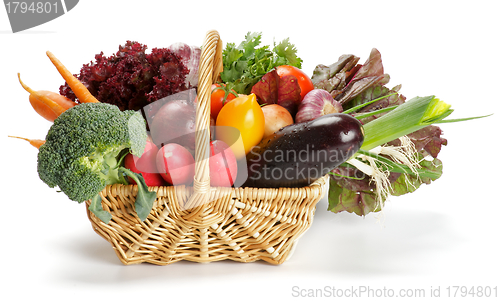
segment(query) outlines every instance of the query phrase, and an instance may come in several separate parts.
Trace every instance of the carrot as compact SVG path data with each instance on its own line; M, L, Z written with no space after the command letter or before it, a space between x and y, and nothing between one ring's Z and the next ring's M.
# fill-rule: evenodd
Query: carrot
M47 120L51 122L55 122L54 121L58 116L53 110L38 98L32 94L30 94L29 99L29 101L34 110L41 116Z
M37 93L45 96L52 100L58 104L66 110L73 107L77 105L77 103L62 95L58 93L50 91L44 90L38 90ZM30 102L33 100L31 100L33 97L36 101L36 97L34 95L30 95Z
M30 102L37 113L46 119L52 122L60 115L67 109L57 102L47 96L46 93L40 93L39 91L35 91L26 85L21 81L20 75L18 72L18 78L20 83L25 90L30 93ZM69 106L69 104L65 104L65 106Z
M88 90L83 84L83 83L78 80L50 51L45 52L49 58L74 93L80 102L81 103L94 103L99 102Z
M30 144L38 149L41 148L39 147L45 143L45 140L35 139L30 139L21 137L13 136L7 136L13 138L22 139L28 141Z

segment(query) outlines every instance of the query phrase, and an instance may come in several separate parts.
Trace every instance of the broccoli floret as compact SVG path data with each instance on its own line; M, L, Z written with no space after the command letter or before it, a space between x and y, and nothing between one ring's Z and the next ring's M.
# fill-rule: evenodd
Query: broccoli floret
M137 156L141 156L145 148L147 136L145 120L139 112L131 111L120 111L117 106L105 103L84 103L67 110L56 119L47 134L45 143L40 147L38 155L38 171L40 179L51 187L57 187L72 200L80 203L93 198L108 185L118 183L127 184L123 173L118 169L119 159L124 153L129 151Z

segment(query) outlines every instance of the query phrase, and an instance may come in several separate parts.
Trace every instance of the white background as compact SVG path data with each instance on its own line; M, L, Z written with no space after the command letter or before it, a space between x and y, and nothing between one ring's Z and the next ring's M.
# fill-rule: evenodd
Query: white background
M430 297L430 290L440 289L442 298L447 296L447 286L487 286L500 288L498 173L499 81L498 6L495 1L233 1L214 4L209 1L106 1L86 0L60 18L23 32L12 34L5 10L0 9L0 34L1 140L2 176L0 256L2 260L0 290L4 296L17 296L13 300L49 296L54 300L118 299L124 296L152 300L199 299L276 300L299 299L293 296L313 288L319 298L319 290L364 288L376 290L425 289L425 297ZM146 264L127 266L121 264L108 242L94 233L86 216L84 205L72 202L40 181L36 169L36 150L26 142L6 137L12 135L43 139L50 125L33 111L28 101L28 95L18 83L16 73L20 72L25 83L37 90L57 90L63 81L44 53L49 49L75 74L101 50L108 56L127 40L138 41L152 47L165 47L177 41L200 45L208 29L218 29L224 42L240 42L248 31L263 31L264 45L290 37L304 61L303 70L310 75L317 64L332 64L342 54L352 53L360 57L363 63L374 46L381 52L386 73L391 75L390 87L402 83L402 93L407 97L434 95L453 105L455 118L496 113L485 119L441 126L449 143L439 155L445 166L442 178L412 194L392 199L381 214L371 214L363 218L348 213L334 214L326 211L327 203L325 199L319 203L313 225L300 241L293 257L283 265L274 266L261 262L245 264L232 262L204 264L182 262L163 267Z

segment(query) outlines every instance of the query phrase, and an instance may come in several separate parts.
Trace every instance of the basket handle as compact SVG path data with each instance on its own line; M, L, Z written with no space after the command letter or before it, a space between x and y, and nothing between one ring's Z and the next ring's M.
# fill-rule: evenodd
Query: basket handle
M199 66L199 74L198 89L197 93L198 99L196 106L195 145L195 173L193 187L194 194L207 194L210 190L209 158L210 156L210 110L212 85L217 79L223 68L222 61L222 43L218 31L211 30L207 32L202 48Z

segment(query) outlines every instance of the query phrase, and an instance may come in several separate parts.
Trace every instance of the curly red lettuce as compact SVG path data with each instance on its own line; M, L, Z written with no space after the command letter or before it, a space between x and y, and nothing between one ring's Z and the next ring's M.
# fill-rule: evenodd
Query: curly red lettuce
M122 110L138 110L151 103L163 97L187 90L186 77L190 71L183 62L181 57L170 50L165 48L154 48L150 53L146 53L147 46L137 42L127 41L124 45L120 45L116 53L106 58L102 53L95 55L95 59L81 68L80 73L75 75L99 101L116 105ZM61 94L77 102L79 101L66 83L59 88Z

